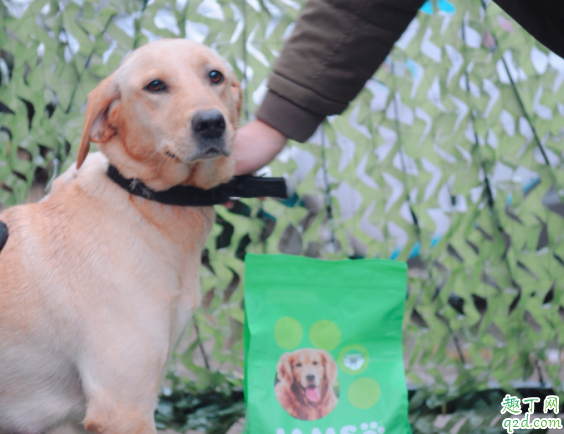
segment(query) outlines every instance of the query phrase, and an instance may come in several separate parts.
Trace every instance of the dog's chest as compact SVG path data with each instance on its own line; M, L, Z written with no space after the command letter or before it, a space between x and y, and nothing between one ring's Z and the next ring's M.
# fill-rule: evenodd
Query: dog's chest
M175 345L200 301L200 293L199 276L202 252L212 227L215 216L213 208L201 208L168 206L152 203L148 206L144 200L141 207L135 197L132 203L142 217L140 224L134 227L129 236L137 239L144 254L136 268L139 274L138 285L149 284L158 290L159 296L168 303L171 349Z

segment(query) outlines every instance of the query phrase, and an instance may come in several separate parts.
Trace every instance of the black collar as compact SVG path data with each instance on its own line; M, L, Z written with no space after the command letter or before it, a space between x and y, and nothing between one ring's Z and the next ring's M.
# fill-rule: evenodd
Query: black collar
M198 187L178 185L163 191L154 191L137 179L128 179L123 177L115 166L109 165L107 175L113 181L131 194L167 205L188 206L210 206L227 202L230 198L237 197L247 198L268 197L288 198L288 193L284 178L268 178L249 176L239 176L226 183L207 190Z

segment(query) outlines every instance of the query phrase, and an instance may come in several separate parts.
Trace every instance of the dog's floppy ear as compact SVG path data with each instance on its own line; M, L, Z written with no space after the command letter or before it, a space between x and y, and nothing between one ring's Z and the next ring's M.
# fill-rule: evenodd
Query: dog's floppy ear
M241 112L243 96L241 86L239 82L236 78L234 74L232 74L231 89L230 88L232 102L231 107L231 120L236 129L238 126Z
M325 374L328 380L331 385L335 383L337 379L337 366L335 361L327 351L323 350L319 350L321 354L323 364L325 368Z
M291 353L285 353L280 357L277 367L277 375L279 380L288 383L286 384L290 384L293 382L293 378L291 362Z
M120 95L118 87L113 76L109 76L100 83L94 90L89 93L87 103L81 141L78 153L76 167L79 168L86 158L89 151L91 141L96 142L106 142L116 133L114 128L110 124L108 118L108 110L111 103L119 99Z

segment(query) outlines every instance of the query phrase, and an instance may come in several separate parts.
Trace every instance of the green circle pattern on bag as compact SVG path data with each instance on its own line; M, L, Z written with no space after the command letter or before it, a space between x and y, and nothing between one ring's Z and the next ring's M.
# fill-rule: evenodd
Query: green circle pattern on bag
M341 338L341 332L338 326L333 321L327 320L320 320L313 324L309 332L309 338L314 347L318 349L323 349L327 351L331 351L339 345Z
M276 323L274 327L274 336L275 340L280 347L286 350L290 350L296 348L301 342L303 334L303 330L301 324L296 319L289 317L281 317Z
M367 409L375 405L378 401L380 397L380 388L377 382L371 378L367 377L361 378L354 381L349 388L347 394L348 398L352 405L360 409Z

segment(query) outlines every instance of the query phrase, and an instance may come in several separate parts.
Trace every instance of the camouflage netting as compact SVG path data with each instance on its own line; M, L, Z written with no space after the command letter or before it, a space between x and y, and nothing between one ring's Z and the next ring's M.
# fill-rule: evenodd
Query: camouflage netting
M196 315L190 338L177 357L194 387L204 389L218 380L217 367L242 372L242 259L245 252L282 252L328 258L383 257L410 262L409 294L405 323L407 379L431 405L438 405L464 393L499 385L509 390L519 381L533 380L551 384L558 393L563 391L564 295L564 185L562 138L564 134L564 60L540 45L494 4L477 0L440 0L426 3L383 66L342 116L330 118L306 144L291 143L264 173L290 176L297 194L286 202L247 200L229 211L218 207L218 219L203 261L203 306ZM243 82L245 99L243 120L251 118L265 91L266 77L302 6L303 0L265 0L89 1L2 0L0 44L0 203L7 206L23 202L32 183L43 181L75 160L87 94L134 48L163 37L191 38L210 45L228 60Z

